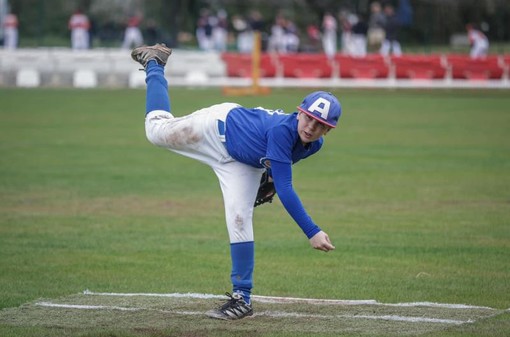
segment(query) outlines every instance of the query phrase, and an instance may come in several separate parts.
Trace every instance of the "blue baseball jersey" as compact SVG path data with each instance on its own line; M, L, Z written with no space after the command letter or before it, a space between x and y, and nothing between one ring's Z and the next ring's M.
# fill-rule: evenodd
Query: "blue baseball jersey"
M225 132L227 149L230 155L236 160L251 166L259 168L267 167L266 160L273 160L285 163L293 164L319 151L322 145L323 141L322 137L318 140L309 144L305 147L300 140L297 130L297 112L292 114L286 114L279 111L256 108L251 109L240 107L230 111L226 120L226 128Z
M297 113L287 114L277 111L255 108L251 109L242 107L232 109L227 116L225 124L225 132L226 146L230 155L238 161L257 168L271 168L276 190L281 201L287 211L309 239L321 230L312 220L304 208L299 198L292 187L292 174L291 165L319 151L323 143L322 137L316 141L303 145L297 131L298 124Z

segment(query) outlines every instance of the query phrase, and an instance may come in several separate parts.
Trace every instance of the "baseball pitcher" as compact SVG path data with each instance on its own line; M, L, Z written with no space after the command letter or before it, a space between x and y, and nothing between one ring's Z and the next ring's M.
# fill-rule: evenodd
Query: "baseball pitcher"
M172 50L161 44L145 46L134 49L131 56L145 68L147 85L145 126L147 139L153 144L197 160L210 166L218 177L224 200L225 215L229 238L232 264L231 277L233 290L225 304L206 313L209 317L228 320L240 319L252 315L253 311L250 298L253 285L254 257L253 211L255 206L271 201L275 191L286 210L308 238L312 248L327 252L335 249L328 236L308 215L292 185L292 164L308 157L319 151L323 143L323 136L336 126L341 113L341 107L336 97L330 93L322 91L314 92L305 97L294 113L286 114L279 110L269 110L261 107L247 108L234 103L223 103L206 107L183 117L176 117L171 113L167 82L164 76L164 67Z

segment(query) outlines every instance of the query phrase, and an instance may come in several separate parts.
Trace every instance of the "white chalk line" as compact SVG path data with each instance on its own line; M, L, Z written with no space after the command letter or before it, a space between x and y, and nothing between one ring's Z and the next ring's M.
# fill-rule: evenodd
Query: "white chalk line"
M473 320L462 320L444 319L421 317L413 317L393 315L329 315L309 314L290 312L268 311L264 311L259 313L255 313L254 316L263 316L275 318L307 318L330 319L365 319L391 321L417 323L429 323L450 324L459 325L467 323L473 323ZM65 304L61 304L49 302L38 302L34 304L37 306L53 308L73 309L82 310L106 310L129 311L128 312L149 310L163 313L183 315L204 315L204 312L192 311L177 311L161 310L146 308L140 308L98 305L87 305Z
M375 305L382 306L405 307L429 307L455 309L473 309L496 310L496 309L490 307L461 304L455 304L428 302L393 303L382 303L375 300L346 300L324 299L299 298L291 297L278 297L270 296L252 295L251 297L254 302L267 303L299 303L318 304L341 305ZM213 299L225 299L225 295L219 295L195 293L171 293L167 294L155 293L116 293L94 292L86 290L82 293L86 295L105 296L134 297L157 297L180 298Z
M65 304L58 304L50 302L38 302L34 305L38 306L54 308L80 309L85 310L107 310L130 311L138 311L143 310L140 308L132 308L115 306L93 305L87 305Z

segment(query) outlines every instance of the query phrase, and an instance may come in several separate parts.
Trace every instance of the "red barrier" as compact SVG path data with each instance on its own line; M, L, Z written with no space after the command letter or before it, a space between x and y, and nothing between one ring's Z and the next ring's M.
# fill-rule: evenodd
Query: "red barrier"
M398 79L444 79L446 74L446 65L444 64L440 55L403 55L401 56L391 56L391 62L395 68L395 77Z
M373 54L362 57L356 57L340 54L336 54L335 59L339 68L339 74L340 78L353 78L364 79L387 78L389 74L389 67L383 56L377 54Z
M251 77L252 73L252 58L251 54L231 53L223 53L221 57L226 64L227 70L227 75L230 77ZM273 60L272 56L270 54L266 54L262 53L260 61L260 77L275 77L276 73L276 67Z
M334 60L329 60L325 54L317 54L301 53L276 55L267 53L261 54L260 77L277 77L277 68L282 70L280 75L286 78L331 78L336 64L339 78L372 79L384 79L390 77L390 69L393 65L395 79L445 79L449 70L452 79L484 80L493 79L503 79L504 69L510 69L510 54L502 55L491 55L481 59L471 59L469 55L463 54L449 54L442 56L436 54L426 55L414 55L410 54L394 57L386 58L378 54L370 54L364 57L356 57L340 54L335 55ZM229 52L221 55L227 67L227 76L232 77L251 77L252 67L252 58L250 54L245 54Z
M510 54L506 54L502 56L502 59L503 63L507 68L510 67Z
M332 76L333 68L331 63L325 54L310 54L301 53L297 54L282 54L278 56L278 60L283 68L283 77L302 78L327 78Z
M453 79L485 80L490 79L501 79L503 74L503 68L499 62L499 56L491 55L484 58L473 59L468 55L458 55L452 54L447 56L447 61L450 68L451 66L451 75Z

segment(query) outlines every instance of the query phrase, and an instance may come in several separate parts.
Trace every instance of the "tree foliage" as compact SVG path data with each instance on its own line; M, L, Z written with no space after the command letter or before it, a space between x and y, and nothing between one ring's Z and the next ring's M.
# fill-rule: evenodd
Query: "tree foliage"
M81 7L91 18L97 33L113 40L121 38L127 16L135 11L141 11L146 21L150 19L158 25L163 36L172 43L176 41L179 31L194 34L195 24L201 8L207 7L211 9L226 9L230 16L237 14L246 14L253 8L259 9L266 19L268 29L276 14L282 11L303 30L308 23L319 23L324 11L337 12L344 9L357 13L369 14L370 3L374 0L282 0L278 1L266 0L83 0L10 0L11 10L18 14L20 25L20 36L36 40L45 45L47 36L54 36L62 38L68 37L67 21L76 8ZM413 25L405 29L403 37L408 43L447 43L452 34L464 32L464 25L468 22L483 23L489 38L494 41L508 41L510 37L510 1L506 0L413 0ZM381 0L382 3L389 1L398 6L400 0Z

